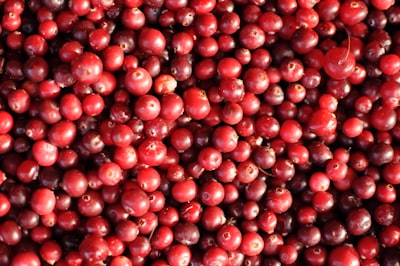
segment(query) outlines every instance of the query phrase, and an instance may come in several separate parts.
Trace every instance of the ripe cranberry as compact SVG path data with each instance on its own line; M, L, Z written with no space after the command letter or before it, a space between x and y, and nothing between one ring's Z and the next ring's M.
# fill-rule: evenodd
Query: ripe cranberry
M214 9L216 5L216 1L215 0L207 1L196 0L189 3L190 7L195 11L196 15L199 15L204 14L210 12Z
M60 260L62 256L62 252L61 247L57 242L50 240L46 241L45 241L40 248L40 255L43 260L50 264L54 263Z
M161 164L164 160L167 154L167 149L165 145L162 141L158 140L155 140L147 139L142 142L138 148L138 155L139 161L146 164L150 166L157 166Z
M22 237L22 233L21 228L15 221L10 220L6 220L1 224L0 225L0 236L2 240L2 242L10 246L13 246L21 242Z
M146 214L150 207L150 202L148 197L146 193L143 191L139 189L132 189L126 191L122 193L121 198L121 202L122 206L126 212L132 216L137 217L141 216L145 214Z
M206 183L201 187L199 192L202 203L208 206L215 206L219 204L223 201L225 195L224 190L224 188L221 183L215 181L211 181Z
M348 49L340 47L336 47L329 50L325 55L324 62L325 60L324 68L325 72L333 79L344 79L349 77L354 72L355 64L355 59L352 53L350 53Z
M286 120L281 124L280 131L280 136L285 142L290 143L295 143L299 141L302 135L302 130L301 126L297 121L293 120Z
M171 228L166 226L161 226L157 228L158 229L154 232L153 236L150 241L152 248L158 250L162 250L166 248L172 244L173 238L173 232Z
M319 109L312 113L310 119L309 117L308 127L310 131L318 136L323 137L325 137L335 132L337 125L337 121L336 116L332 113L328 111L323 109Z
M202 260L202 264L205 266L210 266L216 263L220 265L227 265L229 261L228 255L226 251L224 249L217 247L212 247L208 249L207 250L203 256Z
M264 242L262 238L258 233L254 232L248 232L242 236L242 242L240 246L240 249L245 255L250 256L255 256L259 254L263 251L264 247Z
M87 217L91 217L99 215L103 210L104 208L104 202L101 196L100 192L99 192L95 190L88 189L78 200L78 210L80 214Z
M240 18L238 14L233 12L224 12L220 18L219 19L218 24L218 28L223 34L227 34L230 35L236 32L240 27Z
M278 214L285 212L291 207L293 200L290 191L285 188L276 188L267 191L266 195L268 199L268 200L265 205L269 209L275 213Z
M45 215L50 213L54 210L56 202L56 198L55 197L54 192L49 189L45 188L39 188L33 192L31 196L30 203L32 210L33 210L40 215Z
M68 195L72 197L79 197L83 195L86 191L88 184L87 178L84 173L76 169L73 169L66 171L63 176L62 185L61 185Z
M10 132L14 125L14 120L10 113L2 110L1 112L0 110L0 114L1 120L0 118L1 124L0 129L1 127L0 134L4 134Z
M0 265L32 264L83 265L101 264L120 265L265 265L293 264L326 265L395 265L399 260L396 250L399 240L397 193L400 151L396 145L400 138L398 81L400 36L395 30L400 21L400 10L393 0L328 0L320 1L210 0L121 0L43 1L2 0L3 12L0 30L4 31L4 43L0 47L0 68L2 72L0 106L0 216L4 218L0 226Z
M288 82L295 82L300 80L304 74L304 67L302 63L299 59L295 58L289 59L289 58L283 60L279 68L282 79Z
M196 197L198 188L197 187L195 182L191 179L187 179L179 182L178 182L172 186L171 194L174 199L179 202L185 202L193 200Z
M343 263L347 265L360 265L360 260L359 255L357 251L353 246L344 244L336 247L329 253L328 258L328 263L333 265L337 264L341 264Z
M27 265L37 266L41 265L40 259L38 255L31 251L24 251L15 255L11 261L11 265L13 266L26 264Z
M85 261L90 262L98 262L106 259L108 255L109 249L108 245L105 239L100 236L96 235L89 235L80 243L79 248L79 253ZM93 243L97 243L94 246Z
M168 251L167 255L167 259L170 265L188 265L190 262L192 258L192 253L190 249L185 245L180 244L176 244L171 247Z
M327 252L326 248L321 245L317 245L315 246L306 248L304 252L304 257L307 262L314 265L323 265L326 263L327 257Z
M287 264L288 264L296 262L298 255L298 253L296 249L293 245L286 245L282 246L279 252L279 258L282 263Z
M11 207L11 203L6 194L1 193L0 196L0 217L2 217L4 216L10 211Z
M76 80L80 82L86 84L92 84L99 80L103 70L103 65L101 59L95 54L90 52L86 52L76 57L71 63L71 72Z
M361 259L371 259L375 258L378 254L380 249L379 244L379 243L376 237L372 236L364 236L358 241L357 246L357 250L360 254Z
M347 216L346 221L346 225L348 232L352 234L353 235L360 235L364 233L369 230L372 224L371 217L371 216L367 210L363 208L359 208L351 211Z
M139 96L142 95L146 94L151 88L153 82L151 77L148 71L143 68L138 67L138 68L131 69L126 73L125 80L125 85L127 89L131 94Z
M379 106L372 110L371 116L370 119L371 125L376 129L381 131L385 131L389 130L393 128L395 123L394 123L396 118L396 114L393 109L385 105L381 106Z
M198 120L202 119L206 117L210 111L211 107L205 91L202 90L198 88L190 88L184 92L183 97L185 111L188 115L194 119Z
M349 137L352 138L359 136L363 130L363 124L362 120L354 117L355 118L350 118L345 121L344 122L342 125L342 129L344 134Z
M143 52L153 55L159 55L165 48L166 44L166 40L164 36L161 32L156 29L150 28L145 28L140 31L138 38L138 45Z
M111 186L118 184L122 179L123 178L122 174L122 170L119 165L113 162L105 162L98 170L98 178L104 185Z

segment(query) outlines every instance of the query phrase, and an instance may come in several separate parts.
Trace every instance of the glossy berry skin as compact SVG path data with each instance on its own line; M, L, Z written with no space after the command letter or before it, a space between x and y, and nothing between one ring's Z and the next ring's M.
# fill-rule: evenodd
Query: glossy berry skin
M132 216L137 217L139 217L145 214L146 214L150 207L150 202L146 193L139 189L132 189L124 192L121 196L121 202L122 206L126 212Z
M178 202L188 202L194 199L195 199L196 196L198 192L198 189L195 183L192 179L187 179L181 181L174 184L171 190L172 197Z
M392 163L385 165L383 169L383 174L382 172L383 177L388 183L393 184L399 184L399 181L397 177L397 174L399 170L399 163Z
M70 121L63 120L55 124L49 129L47 133L48 137L50 143L58 147L62 148L70 146L72 144L76 137L77 131L75 124Z
M223 226L218 232L216 238L216 240L219 246L228 251L233 251L238 249L239 248L242 241L242 234L238 228L234 226L230 225L226 225L228 226Z
M214 206L219 205L223 201L225 194L224 189L221 183L214 181L210 181L203 185L199 192L202 202L203 203L208 206Z
M242 242L240 248L240 249L245 255L250 256L255 256L261 253L264 247L264 242L262 238L258 233L254 232L249 232L245 234L244 234L242 238Z
M354 235L361 235L368 231L371 227L372 223L371 218L371 216L367 210L363 208L358 208L360 209L355 209L350 212L347 217L347 221L346 225L348 229L348 231Z
M247 25L241 28L239 33L241 45L246 48L252 50L256 49L262 46L265 40L265 34L261 27L255 24L247 24Z
M11 204L9 200L5 194L1 193L0 196L0 203L1 201L0 210L0 216L2 217L6 215L9 211L11 208Z
M12 128L14 124L14 120L10 113L5 111L0 111L1 122L0 125L0 134L4 134L9 132Z
M277 214L283 213L287 211L291 206L293 200L290 191L284 188L277 188L267 191L267 196L268 200L266 203L266 207L270 210Z
M192 266L287 265L398 265L400 258L399 248L400 120L400 7L395 0L95 0L0 0L2 10L0 58L0 265L109 265Z
M288 264L296 262L298 255L297 256L297 251L294 246L290 245L285 245L280 249L279 254L280 261L281 261L286 264Z
M54 192L49 189L45 188L41 188L34 191L31 197L30 203L32 210L33 210L40 215L45 215L50 213L54 210L56 202L56 198L55 197Z
M337 122L336 118L334 114L326 110L320 109L312 113L308 123L308 127L310 131L318 136L323 137L325 137L335 132L337 126Z
M79 248L79 253L85 261L92 263L93 262L98 262L103 260L107 258L109 250L108 244L107 243L105 239L100 236L96 235L89 235L80 243ZM93 243L97 243L94 246Z
M186 113L192 118L196 120L199 120L203 119L209 114L211 106L205 91L200 89L201 88L190 88L185 91L183 95L184 107Z
M328 259L328 263L331 265L355 265L353 266L362 265L359 263L361 263L358 252L357 251L353 246L343 244L336 247L329 253Z
M342 128L344 134L349 137L352 138L356 137L360 135L363 129L363 121L357 118L349 118L343 123Z
M100 58L95 54L90 52L86 52L79 56L74 59L71 63L71 71L75 79L79 82L86 84L92 84L99 80L103 70L103 64Z
M110 186L117 185L122 179L122 170L119 165L113 162L106 162L99 168L98 173L98 177L101 182L105 185Z
M138 67L140 68L134 68L129 70L126 74L124 79L125 81L125 85L128 91L132 94L138 96L146 94L151 88L153 82L151 76L146 69L142 68Z
M290 143L295 143L299 141L302 136L302 130L301 126L297 121L293 120L286 120L281 124L280 131L280 136L285 142Z
M392 129L394 126L394 120L396 117L394 110L389 107L385 105L381 106L379 106L372 110L371 117L371 124L374 128L382 131L386 131Z
M210 266L214 264L214 263L218 263L220 265L227 265L229 261L229 259L226 251L221 248L217 247L212 247L208 249L207 250L202 258L202 262L204 266Z
M63 190L65 190L68 195L72 197L79 197L83 195L86 191L88 187L88 182L87 178L83 172L77 169L70 169L63 174L62 183L61 187L62 186Z
M165 48L166 42L166 40L164 36L161 32L156 29L150 28L146 28L140 31L138 38L138 44L142 51L149 54L153 55L157 55L161 53Z
M41 265L40 259L39 256L34 253L29 251L26 251L24 252L19 253L15 256L14 256L12 260L10 265L14 266L21 265L26 265L37 266Z
M167 154L167 149L165 145L162 141L158 140L156 140L146 139L138 148L138 155L139 161L146 164L150 166L157 166L161 164L165 158Z
M192 258L192 253L190 249L186 245L178 244L177 245L173 245L169 250L167 254L167 259L170 265L189 265L190 262Z
M212 171L215 170L221 165L222 161L222 155L219 151L214 148L210 147L205 147L207 148L204 148L199 152L198 157L199 165L203 168L208 171Z
M357 246L357 250L360 254L360 257L364 259L372 259L376 257L379 253L380 249L378 240L376 237L372 236L364 236L358 241Z
M24 113L28 111L30 106L30 99L29 95L25 90L21 89L12 92L8 95L7 100L9 106L12 111L16 113L20 114Z
M122 49L118 46L114 45L111 45L107 47L102 51L103 65L104 69L108 71L115 71L122 67L124 58L124 54Z
M390 75L394 75L398 70L399 66L400 68L399 62L400 64L399 56L394 54L386 54L381 57L379 62L379 66L383 73L390 76Z
M304 67L302 63L299 59L295 58L291 59L284 59L279 68L283 80L284 80L288 82L296 82L300 80L304 74Z
M324 66L324 70L328 76L334 79L344 79L350 77L354 71L355 65L355 59L351 52L350 54L347 49L342 47L338 47L329 50L325 55L324 59L325 63Z
M33 157L37 162L40 166L50 166L56 163L58 156L58 151L57 147L45 140L40 140L36 142L35 142L32 147Z
M40 249L40 255L43 260L50 264L53 263L54 263L60 260L62 256L62 252L61 247L58 243L54 241L49 240L45 242L44 242Z

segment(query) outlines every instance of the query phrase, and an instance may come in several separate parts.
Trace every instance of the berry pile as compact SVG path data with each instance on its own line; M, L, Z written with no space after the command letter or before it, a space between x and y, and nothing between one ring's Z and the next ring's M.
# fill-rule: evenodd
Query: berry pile
M312 265L387 266L400 264L400 159L400 4L392 0L0 0L0 265L23 266L53 265L168 266Z

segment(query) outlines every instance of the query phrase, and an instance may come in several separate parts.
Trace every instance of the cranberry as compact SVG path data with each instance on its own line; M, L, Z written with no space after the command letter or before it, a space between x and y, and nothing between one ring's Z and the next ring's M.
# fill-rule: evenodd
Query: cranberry
M183 96L183 97L185 112L194 119L198 120L202 119L206 117L210 111L210 104L206 94L205 91L202 90L198 88L191 88L187 90L186 90Z
M125 80L125 85L128 91L134 95L143 95L147 93L151 88L152 84L153 83L150 75L148 71L143 68L137 68L131 69L126 73Z
M397 221L400 150L397 146L400 135L398 121L400 96L398 92L400 35L396 28L400 21L400 10L393 0L326 0L322 1L208 0L121 0L43 1L2 0L3 14L0 30L4 31L4 41L0 47L0 152L1 156L0 187L0 216L4 218L0 226L0 264L11 265L47 263L61 265L262 265L298 264L321 265L395 265L399 259L396 250L400 237Z
M290 191L284 188L276 188L267 191L266 195L268 199L266 203L266 207L275 213L279 214L287 211L291 206L293 200Z
M210 266L214 264L215 263L217 263L221 265L226 265L229 261L228 255L226 251L224 249L217 247L212 247L208 249L207 250L203 256L202 263L206 266Z
M324 59L325 61L324 69L327 74L332 78L337 79L343 79L349 77L353 73L355 66L355 60L354 56L350 53L348 49L344 48L333 48L327 52Z
M167 149L165 145L162 141L158 140L155 140L147 139L142 142L138 148L138 155L139 161L140 161L151 166L157 166L161 164L164 160L167 154Z
M261 253L264 248L264 242L262 238L258 233L253 232L249 232L245 234L244 234L242 238L242 242L240 246L240 249L245 255L250 256L255 256Z
M41 188L36 190L32 193L32 195L30 201L31 208L37 213L40 215L43 215L48 214L53 211L55 206L56 200L54 193L49 189L45 188Z
M101 59L93 53L87 52L76 57L71 63L71 72L76 80L85 84L92 84L99 80L103 70L103 65Z
M386 131L392 129L394 126L394 121L396 118L396 114L393 109L385 105L381 106L379 106L372 110L371 117L370 121L371 121L372 126L377 129L382 131Z
M165 48L166 44L166 40L164 36L161 32L156 29L150 28L146 28L141 30L139 35L138 38L138 44L141 49L145 52L149 54L156 55L160 54Z
M40 255L43 260L50 264L53 263L54 263L60 260L62 256L62 252L61 247L57 242L50 240L48 240L43 243L40 249Z
M79 253L85 261L90 262L98 262L103 260L107 257L109 250L109 249L108 245L105 239L97 235L89 235L80 243L79 248ZM93 243L97 243L94 246Z
M329 253L328 259L328 263L333 264L339 264L343 263L351 265L360 265L360 259L357 251L353 246L344 244L336 247Z
M157 228L158 229L154 232L153 236L150 241L152 248L154 248L158 250L162 250L166 248L172 243L173 239L173 232L171 228L166 226L161 226Z
M1 128L0 134L4 134L7 133L13 128L14 124L14 120L10 113L5 111L0 111L1 123L0 129Z
M101 182L105 185L112 186L118 184L122 179L122 170L119 165L113 162L106 162L99 168L98 173L98 177Z
M1 217L5 216L9 211L11 208L11 203L6 194L1 193L0 196L1 201L0 214Z
M13 258L10 265L16 266L17 265L26 264L34 266L37 266L41 264L39 256L34 253L35 252L29 251L25 251L20 253L19 253L15 256Z
M287 58L282 61L279 68L282 79L288 82L294 82L299 81L304 74L304 67L301 61L295 58L291 58L291 59Z
M148 197L146 193L139 189L130 189L132 190L125 191L121 196L121 202L124 209L125 210L131 215L135 217L138 217L143 215L149 210L150 206L150 202Z

